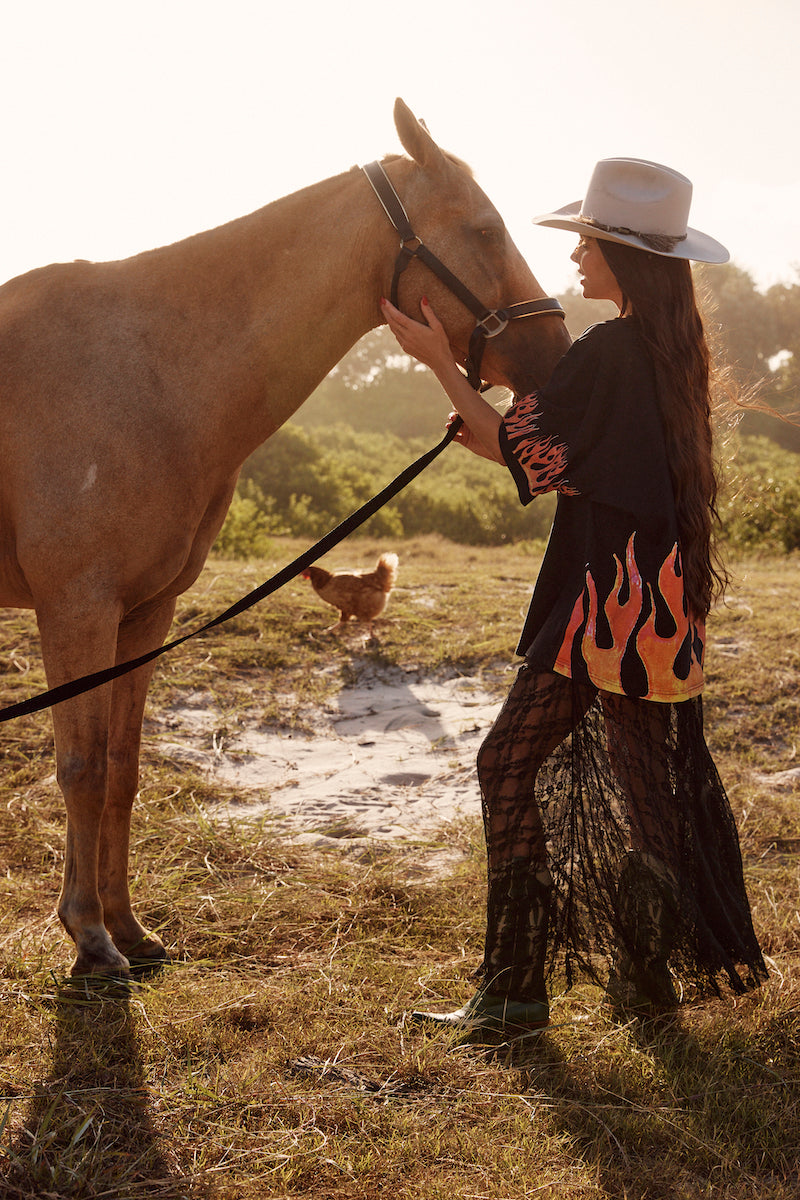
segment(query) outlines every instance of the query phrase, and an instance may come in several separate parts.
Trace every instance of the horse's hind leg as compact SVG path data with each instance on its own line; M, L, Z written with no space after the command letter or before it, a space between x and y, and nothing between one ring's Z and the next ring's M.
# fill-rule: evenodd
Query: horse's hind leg
M110 684L54 706L52 713L55 734L57 775L67 811L66 852L63 882L58 911L62 923L75 942L78 954L71 973L126 976L129 963L113 944L104 925L102 905L98 888L98 846L106 792L108 734L111 694ZM53 687L112 663L117 635L117 624L106 611L86 607L79 622L71 614L78 609L63 597L57 597L53 603L37 611L48 684Z
M118 679L114 684L109 742L107 792L101 830L99 856L99 885L105 924L117 949L127 956L132 963L157 962L166 958L167 953L159 937L142 926L133 913L129 891L128 868L131 810L138 788L141 729L147 691L154 665L150 664ZM131 618L120 627L117 661L125 661L134 658L161 644L170 626L175 606L175 601L166 601L137 619Z

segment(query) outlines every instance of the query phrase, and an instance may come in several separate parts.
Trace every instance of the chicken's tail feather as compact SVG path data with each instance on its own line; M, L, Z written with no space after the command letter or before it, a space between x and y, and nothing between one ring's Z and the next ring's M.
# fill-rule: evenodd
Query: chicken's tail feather
M397 554L389 552L381 554L376 567L376 575L379 585L383 591L388 593L393 588L396 581L399 560Z

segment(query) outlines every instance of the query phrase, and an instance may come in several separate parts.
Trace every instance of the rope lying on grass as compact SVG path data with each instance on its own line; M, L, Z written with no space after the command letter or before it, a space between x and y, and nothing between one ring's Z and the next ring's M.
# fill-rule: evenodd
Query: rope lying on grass
M402 471L391 483L321 538L318 542L226 610L202 626L136 658L83 676L0 710L0 723L37 712L85 693L151 662L191 639L216 627L239 615L279 589L342 541L408 485L451 443L462 424L457 417L450 425L441 441Z

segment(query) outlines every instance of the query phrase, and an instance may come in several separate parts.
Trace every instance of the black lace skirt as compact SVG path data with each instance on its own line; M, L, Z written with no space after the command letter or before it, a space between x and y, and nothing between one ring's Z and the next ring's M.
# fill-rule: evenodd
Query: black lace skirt
M753 927L744 881L737 831L729 801L705 741L701 699L665 704L600 692L562 677L523 666L477 757L490 875L512 859L527 858L533 869L546 862L555 881L549 933L549 970L565 970L568 987L581 972L604 986L613 950L626 936L619 895L619 877L632 852L650 862L676 901L669 964L689 992L719 990L725 982L737 993L756 985L768 975Z

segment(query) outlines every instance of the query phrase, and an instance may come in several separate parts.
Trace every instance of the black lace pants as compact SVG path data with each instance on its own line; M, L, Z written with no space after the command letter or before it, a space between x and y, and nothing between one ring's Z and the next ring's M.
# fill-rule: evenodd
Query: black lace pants
M680 916L674 955L677 964L703 988L723 969L736 991L744 986L734 964L746 964L749 984L767 975L752 926L735 825L726 794L704 741L700 699L674 704L637 700L573 683L569 678L522 667L478 755L478 776L482 798L490 895L487 946L492 943L492 925L504 917L491 883L526 861L533 876L548 866L555 882L554 909L550 914L550 968L558 951L565 951L568 983L577 965L599 980L621 935L618 881L628 851L641 851L661 863L674 881Z

